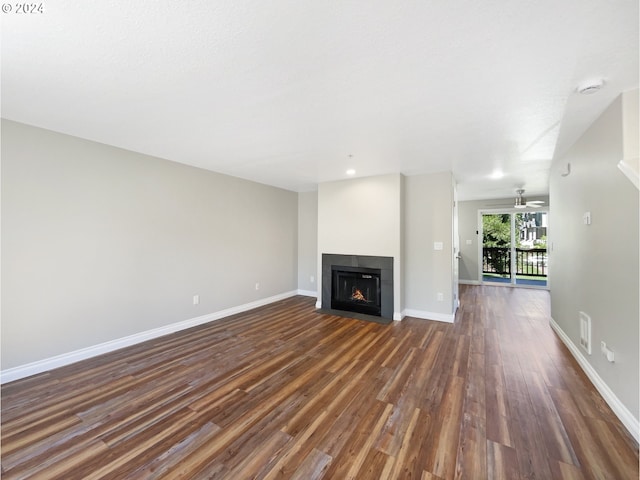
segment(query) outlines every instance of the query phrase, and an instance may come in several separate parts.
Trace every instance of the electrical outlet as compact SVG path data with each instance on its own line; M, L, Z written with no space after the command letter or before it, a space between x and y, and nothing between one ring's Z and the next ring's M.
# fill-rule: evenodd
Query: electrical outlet
M609 362L614 363L615 361L615 356L613 351L607 347L606 343L603 341L601 341L601 353L606 357Z
M255 284L255 289L256 291L260 289L260 284L261 283L257 282Z
M197 305L201 302L200 301L199 295L193 295L193 305Z
M444 299L443 293L439 292L437 294L437 300L439 301L443 301Z
M310 283L314 283L315 279L316 278L312 275L311 277L310 275Z

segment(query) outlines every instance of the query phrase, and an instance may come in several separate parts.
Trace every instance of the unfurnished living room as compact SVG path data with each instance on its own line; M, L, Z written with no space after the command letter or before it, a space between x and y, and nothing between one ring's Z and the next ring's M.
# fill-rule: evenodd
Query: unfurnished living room
M190 1L47 1L2 4L1 97L1 475L3 479L496 479L638 479L640 401L639 8L637 0L496 1Z

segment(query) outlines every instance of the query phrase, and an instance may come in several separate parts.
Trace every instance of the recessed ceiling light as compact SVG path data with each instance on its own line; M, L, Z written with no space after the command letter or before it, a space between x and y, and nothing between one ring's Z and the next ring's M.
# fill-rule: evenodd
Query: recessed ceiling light
M347 175L355 175L356 171L355 169L348 169L346 172Z
M491 179L500 179L504 177L504 172L500 170L494 170L492 174L490 176Z

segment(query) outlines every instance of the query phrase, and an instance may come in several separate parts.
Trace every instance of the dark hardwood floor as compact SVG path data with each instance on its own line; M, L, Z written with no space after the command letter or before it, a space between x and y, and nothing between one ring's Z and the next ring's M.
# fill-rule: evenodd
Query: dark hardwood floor
M3 386L2 391L2 478L83 479L223 478L368 479L638 479L638 448L549 327L548 292L500 287L461 287L461 306L454 325L415 319L384 325L315 313L314 299L298 297Z

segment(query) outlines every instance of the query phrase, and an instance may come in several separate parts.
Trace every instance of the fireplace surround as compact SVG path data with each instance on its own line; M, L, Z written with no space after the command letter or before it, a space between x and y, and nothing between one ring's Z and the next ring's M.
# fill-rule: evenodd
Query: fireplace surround
M394 308L393 283L393 257L331 254L322 253L322 309L341 312L347 312L392 320Z

